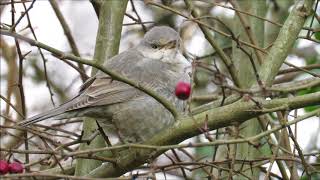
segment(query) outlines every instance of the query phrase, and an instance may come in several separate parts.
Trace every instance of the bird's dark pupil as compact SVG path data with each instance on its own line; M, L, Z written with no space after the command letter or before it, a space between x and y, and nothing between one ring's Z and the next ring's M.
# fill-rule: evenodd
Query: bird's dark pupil
M152 48L156 49L157 47L158 49L158 46L154 44L152 44Z

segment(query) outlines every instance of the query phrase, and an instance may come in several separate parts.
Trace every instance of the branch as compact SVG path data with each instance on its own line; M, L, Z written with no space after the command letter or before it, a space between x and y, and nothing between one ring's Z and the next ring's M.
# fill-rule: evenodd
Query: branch
M104 63L112 57L118 54L120 41L121 37L122 28L122 24L127 5L127 0L122 1L100 1L99 8L99 22L97 35L96 40L94 56L94 60L95 64L103 65ZM96 161L88 159L78 159L76 164L75 175L81 176L86 174L100 165L101 165L102 161ZM83 123L83 138L87 138L98 128L96 125L96 119L92 119L86 118ZM102 132L100 135L102 136L98 136L89 144L83 143L79 146L81 150L89 149L93 149L99 147L104 147L105 145ZM91 72L91 76L93 76L97 73L98 69L93 68Z
M238 76L237 76L235 67L232 61L231 60L224 52L221 48L215 41L209 29L203 25L199 23L198 25L206 38L210 44L216 51L218 55L222 60L228 69L231 76L236 86L238 86L240 85L240 81ZM184 1L187 7L191 12L191 13L195 18L199 18L200 16L199 14L194 8L192 1L188 0L186 0Z
M286 58L294 44L304 24L306 19L311 12L312 6L315 0L304 0L302 1L297 1L289 16L285 22L279 33L279 34L265 60L264 59L264 63L261 67L259 74L263 83L266 87L270 87L272 84L281 66L284 62Z
M68 41L73 54L80 57L80 53L78 48L76 44L68 24L67 23L62 13L59 8L58 4L55 0L51 0L49 1L60 23L65 35L66 35ZM85 70L82 64L78 63L79 73L81 78L84 83L89 77L86 75Z
M273 100L255 99L256 102L258 102L262 109L257 109L256 103L251 101L239 101L235 103L206 111L198 114L192 117L186 117L179 120L171 127L161 132L156 136L144 143L150 145L169 145L176 144L184 140L200 134L199 128L206 124L211 131L219 128L241 123L247 120L275 110L290 110L312 105L320 104L320 92L316 93L308 94L307 95ZM122 175L124 173L134 169L147 161L156 157L166 150L159 151L157 148L145 149L130 148L132 149L121 151L122 156L117 158L117 165L109 164L105 164L91 172L88 176L91 177L114 177Z

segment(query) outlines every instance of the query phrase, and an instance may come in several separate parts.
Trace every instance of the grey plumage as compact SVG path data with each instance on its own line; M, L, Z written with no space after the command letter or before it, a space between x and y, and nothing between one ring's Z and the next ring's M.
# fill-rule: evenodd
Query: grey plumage
M108 130L112 129L117 131L121 139L130 142L144 141L157 133L174 122L173 117L169 111L153 98L141 91L127 84L113 80L110 76L98 71L97 75L89 79L82 87L78 95L69 101L52 110L36 116L27 119L19 124L24 126L38 122L47 119L62 119L87 116L96 118L103 127ZM187 74L187 69L190 65L179 52L179 43L180 39L178 33L169 27L162 26L154 28L147 32L140 44L133 48L117 55L105 62L104 66L122 75L151 89L175 105L180 113L184 107L183 101L177 99L174 94L175 84L179 81L189 81L189 77Z

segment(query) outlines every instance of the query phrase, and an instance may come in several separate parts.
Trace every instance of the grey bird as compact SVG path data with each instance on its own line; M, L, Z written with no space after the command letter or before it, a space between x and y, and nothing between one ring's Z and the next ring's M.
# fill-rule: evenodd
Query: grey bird
M170 112L161 104L155 99L143 92L125 83L114 80L109 76L100 71L94 76L87 80L82 86L78 95L69 101L52 110L27 119L18 124L22 126L26 126L47 119L53 119L57 120L78 117L91 117L96 118L105 131L110 131L117 132L119 138L125 142L139 142L144 141L158 133L163 129L168 127L174 123L174 118ZM175 85L180 81L189 82L190 78L187 72L190 67L190 63L182 56L179 50L180 40L179 34L172 28L165 26L157 26L148 31L142 40L138 45L115 56L105 62L104 67L108 68L154 91L173 104L181 114L186 103L177 98L174 93Z

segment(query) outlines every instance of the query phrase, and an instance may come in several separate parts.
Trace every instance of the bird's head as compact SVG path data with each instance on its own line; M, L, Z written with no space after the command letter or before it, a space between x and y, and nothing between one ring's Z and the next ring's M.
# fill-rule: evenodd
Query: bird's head
M173 29L169 27L165 26L156 26L150 30L146 33L143 39L138 46L137 49L139 51L147 58L151 59L155 59L171 63L176 60L176 56L179 51L180 45L180 38L178 33Z

